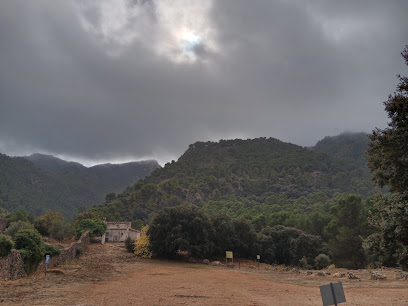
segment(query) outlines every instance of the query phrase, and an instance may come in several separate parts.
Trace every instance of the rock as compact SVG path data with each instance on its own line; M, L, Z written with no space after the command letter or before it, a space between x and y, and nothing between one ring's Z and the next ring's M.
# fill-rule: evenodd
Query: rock
M190 263L197 263L197 261L193 258L189 258L188 261Z
M352 272L350 271L348 271L347 274L347 278L350 279L360 279L360 277L359 277Z
M400 272L400 273L396 275L396 279L399 280L408 280L408 273L406 272Z
M371 279L378 280L382 280L387 278L386 275L382 274L378 272L373 271L370 273Z
M306 271L306 274L309 275L313 275L313 272L309 270L310 271Z
M270 269L273 271L277 271L277 267L275 266Z
M346 273L342 272L336 272L338 273L334 273L333 276L334 277L339 278L347 276L346 275Z
M212 264L212 266L221 266L221 262L219 261L214 261L210 264Z
M204 259L203 262L203 264L208 265L209 265L209 260L208 259Z
M314 275L319 276L326 276L324 272L320 271L319 271Z
M300 273L298 268L292 268L291 272L292 270L292 273Z
M229 268L234 268L234 264L232 263L228 263L227 266Z
M329 272L323 272L327 275L331 275L331 273Z

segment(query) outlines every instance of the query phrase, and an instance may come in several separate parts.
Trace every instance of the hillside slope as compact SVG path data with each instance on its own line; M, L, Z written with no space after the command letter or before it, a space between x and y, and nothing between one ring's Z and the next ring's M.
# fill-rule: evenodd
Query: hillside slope
M365 169L361 166L298 146L271 138L246 139L222 140L218 142L198 142L189 146L188 150L175 162L166 164L164 168L157 169L149 176L121 194L116 201L92 208L97 214L113 219L120 218L131 220L145 220L152 214L167 206L172 206L187 201L203 207L208 211L217 212L221 211L235 217L244 216L251 218L261 213L266 214L280 211L283 207L292 211L307 211L312 204L326 202L343 193L357 193L367 196L371 194L374 186L370 181Z
M315 146L311 148L312 151L327 154L336 158L344 160L345 162L352 163L364 167L367 161L365 157L365 152L367 148L369 141L368 134L364 133L345 133L335 136L328 136L318 142Z
M105 194L109 192L120 192L127 186L148 175L160 165L155 161L148 161L129 163L121 165L100 165L88 168L78 163L64 161L49 155L36 154L26 158L20 157L10 157L0 153L0 203L7 211L14 211L21 208L33 213L37 216L49 209L60 212L67 216L71 216L76 213L79 206L90 206L103 201Z

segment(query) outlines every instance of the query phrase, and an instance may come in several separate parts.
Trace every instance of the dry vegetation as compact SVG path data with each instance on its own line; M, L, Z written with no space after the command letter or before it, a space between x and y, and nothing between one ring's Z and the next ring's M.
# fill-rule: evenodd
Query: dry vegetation
M116 244L97 245L93 243L79 260L55 268L45 277L43 273L37 273L21 280L9 282L0 282L0 303L6 305L169 305L322 305L318 286L332 282L342 281L345 290L347 305L408 305L408 282L394 279L399 271L391 269L380 271L388 277L382 281L371 280L369 271L365 270L353 271L361 278L358 280L350 280L345 277L341 278L332 277L334 272L347 272L339 269L330 270L331 275L322 276L308 275L303 271L297 273L278 267L274 268L261 264L259 271L255 262L242 262L239 270L237 261L234 269L223 267L215 267L198 264L152 260L141 260L126 252L123 246Z

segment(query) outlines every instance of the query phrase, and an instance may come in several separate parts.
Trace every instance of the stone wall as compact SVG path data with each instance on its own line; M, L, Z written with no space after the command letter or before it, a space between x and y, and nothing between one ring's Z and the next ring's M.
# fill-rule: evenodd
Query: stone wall
M87 231L80 237L78 241L72 243L69 247L62 249L60 255L53 257L51 256L48 266L48 268L54 267L65 263L70 260L77 258L79 254L86 250L88 245L90 242L90 238L89 231ZM44 270L44 261L42 261L39 266L37 270Z
M13 249L8 255L2 258L0 258L0 281L16 280L24 277L27 275L24 269L24 263L20 254L18 251Z

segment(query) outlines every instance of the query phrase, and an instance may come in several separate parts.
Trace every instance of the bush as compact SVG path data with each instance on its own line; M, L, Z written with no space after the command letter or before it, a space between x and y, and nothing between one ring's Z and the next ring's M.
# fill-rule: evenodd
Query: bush
M5 234L11 236L13 240L14 239L15 239L17 233L22 230L25 229L29 229L33 230L34 229L34 225L32 223L25 221L17 220L19 221L11 222L8 227L5 231Z
M329 266L331 262L330 258L325 254L319 254L315 259L315 268L319 270L323 269Z
M152 253L150 249L150 244L149 237L147 234L149 227L147 224L146 226L142 228L141 232L141 236L135 241L134 246L134 253L138 256L142 258L150 258L152 257Z
M15 241L15 248L19 251L22 256L25 266L25 270L28 274L36 270L38 264L42 259L44 254L43 243L41 240L40 234L35 230L30 230L26 229L21 231L17 233Z
M51 256L56 256L60 254L61 252L61 250L60 249L55 247L51 245L48 245L46 244L44 242L42 247L43 249L43 254L47 254Z
M308 264L308 260L305 256L303 257L299 260L299 267L305 269L310 269L313 267Z
M11 250L14 246L14 243L10 236L4 235L0 235L0 257L3 257L9 254Z
M78 257L83 253L83 249L80 247L75 250L76 254L77 258Z
M84 233L88 230L89 230L90 234L90 236L102 236L106 231L107 227L105 223L102 220L98 219L82 219L78 224L76 230L75 229L76 237L79 238Z
M134 240L132 240L129 236L125 241L125 246L127 250L127 251L132 252L134 252Z

